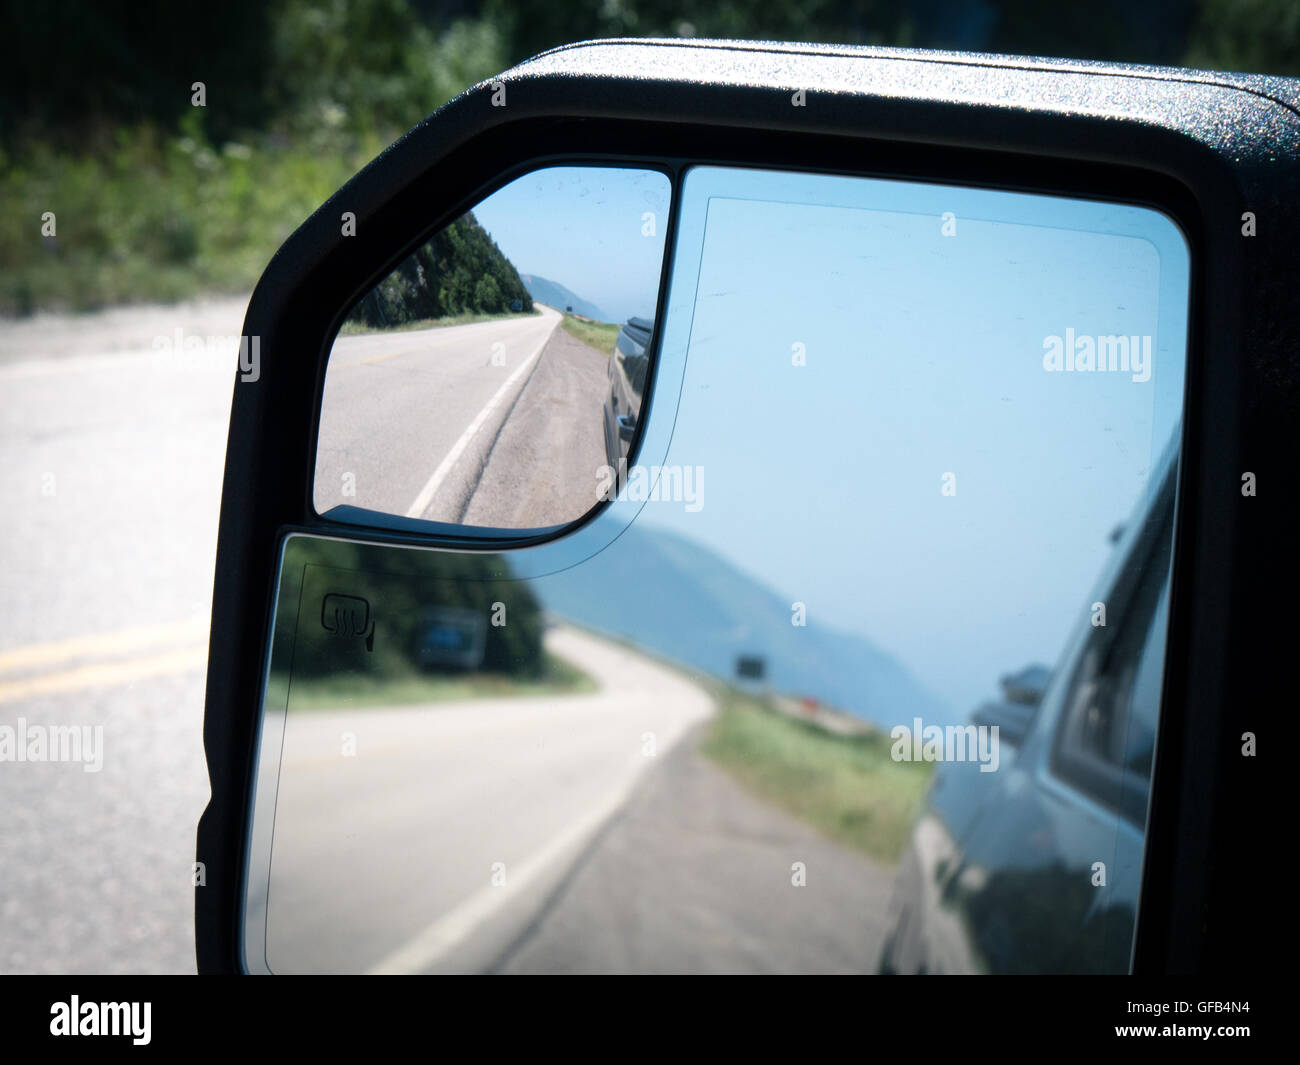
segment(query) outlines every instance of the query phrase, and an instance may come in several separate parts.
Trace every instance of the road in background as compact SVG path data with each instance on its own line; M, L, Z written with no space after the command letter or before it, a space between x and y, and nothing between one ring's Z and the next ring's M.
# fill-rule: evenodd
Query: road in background
M204 677L218 515L228 421L246 300L242 299L80 316L43 315L18 322L0 321L0 496L6 503L0 534L0 592L6 623L0 626L0 724L103 726L103 767L93 773L74 763L0 762L0 972L193 972L192 869L196 822L209 796L202 744Z

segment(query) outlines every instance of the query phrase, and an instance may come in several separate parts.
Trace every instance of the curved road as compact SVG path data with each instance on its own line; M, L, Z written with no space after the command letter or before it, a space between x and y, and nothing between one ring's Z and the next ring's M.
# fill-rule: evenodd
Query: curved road
M314 497L318 512L340 505L350 505L406 517L457 523L466 506L500 427L563 316L545 305L535 304L539 314L455 326L339 337L331 350L323 395Z
M548 632L548 649L583 669L600 685L596 693L480 699L393 709L291 711L287 717L277 802L268 909L268 958L273 972L355 971L416 972L438 967L477 968L490 958L507 910L518 909L517 924L538 911L558 877L602 823L624 803L639 779L693 727L712 713L712 698L680 674L616 644L568 627ZM342 734L355 735L355 756L342 755Z

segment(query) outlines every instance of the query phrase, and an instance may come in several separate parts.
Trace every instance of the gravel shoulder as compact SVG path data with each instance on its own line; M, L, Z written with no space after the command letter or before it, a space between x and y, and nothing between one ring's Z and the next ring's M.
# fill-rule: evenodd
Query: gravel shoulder
M469 501L463 519L467 524L502 528L529 528L567 523L581 516L597 502L597 469L605 464L602 406L607 385L608 356L577 340L561 327L556 329L497 437L479 481L480 488Z

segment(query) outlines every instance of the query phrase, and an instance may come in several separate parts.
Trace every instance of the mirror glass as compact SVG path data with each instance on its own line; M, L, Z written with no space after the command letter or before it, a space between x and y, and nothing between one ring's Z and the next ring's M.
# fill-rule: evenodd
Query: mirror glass
M647 382L670 199L670 182L664 174L646 170L566 166L532 171L499 189L432 236L353 306L331 347L322 399L314 489L315 510L333 519L368 524L432 522L489 533L558 527L579 519L602 500L603 467L617 470L636 440L642 393Z
M397 547L295 535L284 542L252 819L244 917L246 966L266 972L1115 972L1129 968L1161 705L1184 382L1190 266L1186 242L1170 218L1151 209L1041 195L788 172L696 167L683 178L665 306L642 316L631 303L607 308L629 335L638 316L658 330L655 373L642 375L633 351L616 363L620 413L639 400L638 450L623 458L606 506L582 527L524 549L473 552ZM520 471L516 492L526 495L547 475ZM539 329L536 317L502 320L514 329Z

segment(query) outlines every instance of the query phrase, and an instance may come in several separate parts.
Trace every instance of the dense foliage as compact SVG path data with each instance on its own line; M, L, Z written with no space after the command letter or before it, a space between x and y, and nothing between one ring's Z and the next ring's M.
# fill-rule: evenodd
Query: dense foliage
M445 227L394 270L355 307L348 320L374 328L391 328L409 323L468 314L495 314L532 311L532 301L516 270L470 212Z
M1198 66L1278 74L1300 74L1300 5L1293 0L1086 0L1049 4L1034 0L709 0L367 0L229 0L221 4L177 4L170 0L0 0L10 38L0 82L0 313L27 313L42 307L89 308L129 300L175 300L202 291L247 292L278 245L318 203L396 136L466 87L548 47L599 36L685 36L818 41L957 49ZM500 302L505 293L467 292L453 285L447 297L461 308Z

